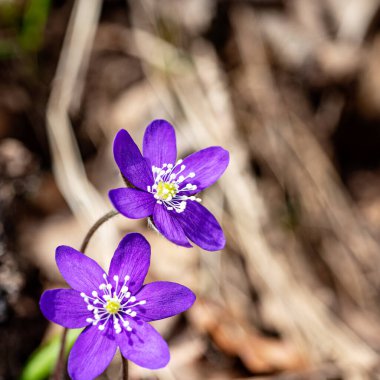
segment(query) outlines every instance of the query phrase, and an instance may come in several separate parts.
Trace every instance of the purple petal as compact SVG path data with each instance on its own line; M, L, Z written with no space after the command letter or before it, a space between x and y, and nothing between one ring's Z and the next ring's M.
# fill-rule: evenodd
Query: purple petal
M196 201L187 201L187 203L185 211L175 216L182 227L187 237L196 244L202 248L209 251L214 251L223 249L225 245L225 238L222 230L219 224L213 215L204 207Z
M128 181L138 188L145 190L154 183L152 172L146 160L141 154L139 149L127 131L121 129L117 134L114 141L114 158L121 172Z
M187 238L181 226L175 217L173 212L167 211L164 205L156 204L153 214L153 220L155 225L159 232L169 240L174 243L181 246L188 247L192 247Z
M168 122L164 120L153 120L148 126L145 132L143 143L143 155L150 161L151 165L162 169L163 164L174 164L177 156L176 145L176 138L173 126Z
M125 216L132 219L136 219L148 217L148 216L153 214L154 207L157 201L152 194L137 189L127 188L121 188L117 189L114 189L109 192L109 197L112 203L117 210L118 211Z
M66 328L81 328L87 326L86 318L93 318L93 313L87 309L87 305L78 291L70 289L55 289L53 290L48 290L43 293L40 300L40 307L42 312L47 319Z
M74 289L80 292L85 292L88 296L93 291L98 289L99 285L104 281L103 277L104 271L95 261L76 250L68 246L59 246L56 251L56 261L59 269L66 282Z
M194 153L184 159L181 165L185 165L185 170L180 174L186 177L191 173L195 173L195 178L189 178L183 181L183 185L190 183L197 186L197 189L187 193L191 194L195 194L208 187L214 183L221 176L228 166L229 160L229 153L221 147L214 147L210 147Z
M142 367L153 370L165 367L170 359L170 355L168 345L158 332L150 325L146 322L134 320L130 320L130 325L132 328L132 332L127 332L124 328L121 333L116 335L116 338L123 356L127 359Z
M130 233L123 238L119 244L111 261L109 273L110 282L116 274L119 278L119 282L123 282L125 277L129 275L130 279L126 284L128 287L130 292L134 294L138 292L142 286L150 265L150 246L146 239L141 234L135 233Z
M138 301L145 300L146 304L138 307L138 317L146 321L151 321L158 320L173 316L186 310L192 306L196 298L195 294L191 290L184 286L176 283L168 282L154 282L144 286L136 296Z
M117 349L117 344L110 327L104 331L100 331L97 326L89 326L80 334L71 351L68 362L68 371L72 380L91 380L97 377L107 368L115 354Z

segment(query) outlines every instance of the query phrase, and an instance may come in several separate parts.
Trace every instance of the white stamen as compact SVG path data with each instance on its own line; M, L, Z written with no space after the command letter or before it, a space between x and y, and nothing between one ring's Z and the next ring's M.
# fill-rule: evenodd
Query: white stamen
M87 309L93 313L93 318L87 318L86 322L95 326L101 331L105 330L108 324L111 323L116 334L122 333L123 329L129 332L132 331L128 318L135 318L138 314L138 309L134 310L136 306L146 304L145 299L136 303L136 297L132 296L127 285L126 285L130 279L129 275L124 276L124 280L121 284L118 274L112 277L115 282L114 286L108 282L108 277L104 273L103 277L106 282L101 284L98 287L100 294L95 290L91 292L92 297L87 296L84 292L80 293L81 296L87 305Z
M152 171L154 179L154 184L147 186L147 190L153 195L157 203L165 206L168 211L174 211L177 213L181 213L186 210L187 201L193 201L200 202L200 199L195 197L194 195L187 195L186 191L196 191L197 186L187 182L183 187L182 184L188 180L196 176L194 172L191 172L186 175L180 174L186 169L186 165L182 164L183 160L179 159L175 165L164 163L160 169L152 165Z

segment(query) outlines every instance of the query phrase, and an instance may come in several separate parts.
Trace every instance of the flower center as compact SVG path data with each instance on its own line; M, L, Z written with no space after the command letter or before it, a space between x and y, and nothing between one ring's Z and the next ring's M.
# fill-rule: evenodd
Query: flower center
M107 301L105 308L108 312L108 313L113 314L117 314L120 308L120 303L118 299L116 298L117 299L112 298Z
M113 278L115 284L114 286L108 282L108 277L104 273L103 277L105 282L99 285L100 294L94 290L90 296L82 292L81 295L87 305L87 309L93 312L93 318L87 318L86 321L91 324L98 327L99 330L104 330L108 323L112 321L115 332L119 334L123 328L127 331L132 331L130 324L129 319L136 317L137 312L135 308L146 303L146 301L144 300L137 301L136 297L131 294L127 285L127 284L130 279L129 275L125 276L123 283L119 283L119 278L116 274Z
M156 193L159 199L162 200L166 201L170 198L174 198L178 191L178 189L175 183L165 182L162 181L157 184L157 189Z
M183 212L186 209L187 201L194 201L201 202L201 199L187 193L196 190L197 186L188 182L189 179L195 177L195 172L190 172L186 177L181 173L186 169L186 165L182 165L183 160L178 160L176 164L163 164L162 168L152 166L153 177L155 182L152 186L148 186L147 189L157 200L157 204L162 204L169 210L173 210L179 213Z

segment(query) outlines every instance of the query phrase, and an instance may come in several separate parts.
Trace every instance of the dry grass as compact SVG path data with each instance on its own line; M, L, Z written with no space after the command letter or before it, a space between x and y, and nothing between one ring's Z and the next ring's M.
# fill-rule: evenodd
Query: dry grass
M345 90L354 79L359 83L355 88L364 110L373 117L379 116L377 68L370 70L378 56L377 34L371 28L379 9L378 1L360 0L289 1L284 8L255 6L256 2L231 2L225 6L229 27L223 50L218 51L203 35L216 11L214 1L129 1L130 26L99 23L100 1L76 2L59 63L47 112L47 123L57 182L74 215L89 223L106 209L103 188L96 189L87 179L69 120L84 105L90 121L86 126L89 136L103 136L107 143L95 139L99 153L110 148L115 131L124 126L139 140L147 123L152 118L167 118L177 127L180 150L183 154L211 145L221 145L231 152L231 165L216 187L203 195L204 201L222 223L228 239L226 250L215 254L173 248L152 232L147 232L152 246L175 253L155 258L152 276L160 279L167 275L196 287L200 300L186 315L186 323L166 322L158 325L170 339L174 357L167 369L154 373L159 379L218 379L241 378L248 374L277 374L278 379L318 379L339 378L351 380L376 378L380 332L379 309L379 240L370 231L364 214L351 197L336 171L330 135L337 128L350 96ZM116 53L133 61L142 70L136 81L120 89L115 97L108 96L102 83L105 73L97 73L96 56ZM144 226L118 220L119 229L145 231ZM317 108L312 104L309 94L311 90L324 93ZM104 248L117 240L109 228L104 235ZM132 378L142 378L148 372L132 367ZM121 71L108 72L110 83L121 79ZM108 177L90 171L95 181L104 183ZM111 379L118 370L116 365L109 370ZM259 170L259 175L252 169L252 161ZM221 34L228 24L217 27ZM92 84L95 92L87 92Z

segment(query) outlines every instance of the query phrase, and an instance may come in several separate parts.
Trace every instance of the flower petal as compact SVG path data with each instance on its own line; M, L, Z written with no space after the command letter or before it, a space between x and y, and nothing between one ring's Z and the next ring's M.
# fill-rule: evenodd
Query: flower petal
M196 298L195 294L191 290L184 286L176 283L168 282L154 282L143 286L139 293L136 296L138 301L144 300L147 302L142 306L138 306L138 317L146 321L151 321L158 320L173 316L186 310L192 306Z
M220 147L214 146L201 150L190 155L184 159L181 165L185 165L185 169L180 173L185 177L191 173L195 173L195 178L189 178L183 181L183 185L190 183L197 186L197 189L187 193L191 194L195 194L208 187L214 183L221 176L228 166L229 160L229 152Z
M66 282L74 289L80 292L85 292L88 296L94 290L98 290L99 285L104 281L103 278L104 270L93 260L82 253L68 246L59 246L56 250L56 261L59 269Z
M120 130L115 137L113 150L115 160L121 172L128 181L138 188L145 190L154 183L152 172L146 160L141 154L139 149L127 131L123 130Z
M132 219L136 219L148 217L148 216L153 214L154 207L157 201L152 194L137 189L127 188L121 188L117 189L114 189L109 192L109 197L112 203L117 210L118 211L125 216Z
M165 367L168 363L170 359L170 355L168 345L158 332L153 327L147 323L142 321L130 320L130 325L132 328L132 332L127 332L124 328L121 333L116 335L116 338L123 356L127 359L142 367L153 370Z
M174 243L178 245L191 248L192 247L187 238L181 226L175 217L173 212L167 211L164 205L156 204L153 214L153 220L155 225L159 232L169 240Z
M85 319L93 317L93 313L87 309L87 305L78 291L71 289L56 289L52 290L48 290L43 293L40 300L40 307L42 312L47 319L66 328L81 328L86 326L89 324Z
M224 234L219 224L213 215L204 207L196 201L187 201L187 205L185 211L175 216L182 227L187 237L196 244L205 250L212 251L223 249L225 245L225 239Z
M68 371L72 380L91 380L97 377L107 368L115 354L117 349L117 344L110 327L106 330L100 332L97 326L89 326L80 334L71 351L68 362Z
M109 278L111 282L116 274L122 283L127 275L131 278L127 283L130 292L134 294L138 292L142 286L150 265L150 246L147 240L140 233L130 233L123 238L119 244L111 261L109 273Z
M177 156L175 131L172 125L165 120L153 120L148 126L144 134L143 147L143 153L144 157L150 160L151 165L162 169L163 164L174 164Z

